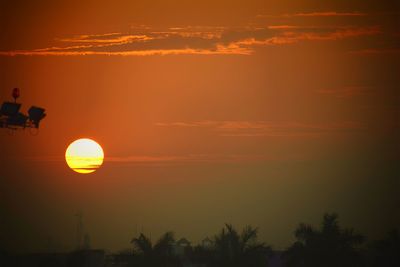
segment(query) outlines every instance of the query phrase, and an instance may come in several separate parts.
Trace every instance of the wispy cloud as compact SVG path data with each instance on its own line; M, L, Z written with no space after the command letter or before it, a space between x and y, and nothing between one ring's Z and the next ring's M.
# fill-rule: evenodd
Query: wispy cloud
M218 26L211 27L211 26L207 27L203 26L187 26L185 27L170 27L166 30L157 30L159 31L152 30L151 33L154 34L164 36L165 38L173 36L177 36L185 38L199 38L207 40L218 39L222 38L222 34L228 29L226 27Z
M195 159L200 157L198 157L193 155L138 155L134 156L115 156L107 157L107 162L128 163L139 163L137 164L146 163L161 163L178 162L182 162Z
M104 159L104 164L126 164L139 165L162 166L186 164L219 163L235 163L258 162L268 161L291 160L301 160L306 157L302 154L283 154L277 155L275 152L273 155L265 154L240 154L218 153L209 153L207 154L158 154L136 155L119 156L115 155L107 156ZM17 161L22 160L28 162L36 162L55 163L59 164L65 161L64 157L46 156L34 156L30 157L7 158L10 160ZM90 166L87 168L99 168L99 166Z
M323 12L314 12L302 13L286 14L283 16L292 17L355 17L366 16L369 14L362 12L342 12L330 11L327 11Z
M269 25L261 27L249 26L229 28L225 27L202 27L198 26L170 27L163 29L153 29L149 27L132 28L131 33L114 32L101 34L81 35L69 37L57 38L47 47L25 50L18 50L0 51L0 56L86 56L90 55L111 56L141 56L164 55L250 55L254 53L256 46L272 46L293 44L304 41L332 41L363 36L380 34L381 30L378 26L354 27L328 26Z
M269 29L274 30L290 30L304 28L303 26L289 25L271 25L266 27Z
M375 26L371 27L348 27L326 32L324 33L317 32L291 31L284 31L278 35L269 38L263 39L249 38L237 41L233 44L240 46L267 45L277 45L292 44L297 43L303 41L330 41L339 40L352 37L366 36L379 34L381 32L379 27ZM287 26L280 28L274 28L277 29L281 29L285 30L289 28Z
M262 154L228 154L193 154L171 155L158 155L136 156L113 156L105 158L105 162L113 164L113 163L143 165L156 165L160 166L185 164L186 165L191 163L195 164L200 163L236 163L259 162L269 161L292 160L302 160L306 158L304 154L284 154L278 155L275 153L274 155Z
M349 121L330 123L311 123L289 122L281 122L255 121L194 121L190 122L162 122L154 124L160 127L187 128L205 128L214 131L217 135L231 137L317 137L329 134L336 134L354 132L359 132L365 129L365 127L362 123Z
M324 11L320 12L309 12L289 13L277 15L257 15L258 18L271 17L284 17L288 18L295 17L359 17L366 16L369 14L362 12L356 12L358 11L352 12L345 12L327 11Z
M66 38L60 39L58 40L62 42L73 43L105 43L122 44L136 42L142 42L152 40L155 38L145 35L136 35L117 33L107 33L109 34L93 35L83 35L77 36L70 38Z
M213 49L193 49L189 48L179 49L161 49L143 50L121 51L34 51L25 51L21 50L17 51L0 52L0 56L16 56L20 55L27 56L85 56L89 55L112 56L134 56L173 55L227 55L231 54L236 55L248 55L252 53L252 51L248 49L236 46L230 45L226 46L220 45Z

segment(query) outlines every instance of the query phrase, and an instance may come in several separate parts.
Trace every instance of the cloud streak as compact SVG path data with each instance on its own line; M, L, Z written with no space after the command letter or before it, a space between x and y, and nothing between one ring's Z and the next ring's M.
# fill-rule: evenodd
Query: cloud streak
M273 46L295 44L300 42L331 41L381 34L381 29L377 26L355 27L346 27L324 26L325 27L286 25L271 25L262 27L238 27L234 28L220 27L177 27L160 30L148 28L139 28L133 33L126 34L117 32L91 35L81 35L55 39L56 44L42 48L26 50L20 50L0 51L0 56L121 56L143 56L166 55L250 55L255 53L256 46Z
M360 28L350 27L338 29L333 31L324 33L310 32L284 31L278 35L270 38L263 39L249 38L237 41L233 44L240 46L251 46L260 45L264 46L273 45L277 45L294 44L303 41L332 41L355 37L374 35L381 33L380 28L376 26L371 27L366 27ZM278 27L276 25L274 29L296 29L295 26L289 27L285 24L283 27Z
M216 153L214 154L210 153L208 154L182 154L178 155L170 154L154 154L140 155L118 156L112 155L104 158L104 164L128 164L148 166L162 166L186 164L229 163L238 163L259 162L268 161L291 160L302 160L306 157L302 154L278 154L274 153L273 155L263 154L238 154ZM9 158L10 160L17 161L22 160L28 162L38 162L55 163L59 164L65 161L64 157L38 156L37 157Z
M278 15L261 15L261 14L256 17L261 18L266 18L270 17L275 18L283 18L304 17L361 17L366 16L369 14L362 12L347 12L327 11L323 11L321 12L308 12L290 13Z
M120 51L54 51L50 50L40 51L35 50L33 51L16 51L0 52L0 56L87 56L91 55L104 56L150 56L159 55L163 56L168 55L230 55L249 55L253 52L248 49L230 45L231 46L225 46L219 45L215 50L207 49L194 49L190 48L178 49L162 49L142 50Z
M136 42L142 42L152 40L155 38L145 35L136 35L117 33L107 33L109 34L93 35L82 35L71 38L68 38L60 39L61 42L72 43L103 43L118 44L122 44Z
M341 12L331 11L328 11L324 12L313 12L303 13L287 14L282 16L291 17L358 17L365 16L369 15L367 13L359 12Z
M186 164L221 163L249 163L270 161L293 160L303 160L307 158L305 155L301 154L281 154L277 155L276 152L274 155L262 154L194 154L172 155L168 155L126 156L118 157L114 156L108 157L104 160L108 163L115 164L127 164L159 166Z

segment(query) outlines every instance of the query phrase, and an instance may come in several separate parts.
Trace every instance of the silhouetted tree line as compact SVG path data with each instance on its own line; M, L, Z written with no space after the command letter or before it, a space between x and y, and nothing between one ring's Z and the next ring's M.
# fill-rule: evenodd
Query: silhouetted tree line
M167 232L153 245L150 239L143 234L140 234L139 237L135 238L131 241L134 247L133 255L137 256L133 258L133 266L149 266L153 267L159 266L163 266L167 267L171 266L179 266L180 262L179 258L175 255L173 250L173 246L175 242L174 234L171 232Z
M320 228L311 225L300 223L294 232L296 241L286 250L279 254L283 266L290 267L400 267L400 242L398 230L391 231L384 240L367 242L365 236L358 233L353 229L340 227L337 214L324 214ZM216 267L249 267L268 266L269 258L276 253L270 246L258 241L258 229L247 225L240 233L232 225L226 224L223 229L211 239L208 246L202 244L186 248L184 255L180 257L173 253L173 247L176 241L172 232L166 232L154 246L148 237L143 234L131 241L134 246L132 261L130 266L183 266L181 262L189 262L195 266Z
M299 224L294 233L296 240L289 248L281 252L273 251L271 247L262 242L258 241L258 229L247 225L240 232L228 223L214 236L205 243L194 246L187 245L177 253L176 248L178 243L172 232L166 232L154 243L143 233L131 240L134 249L107 256L104 263L104 251L97 250L77 251L70 253L47 254L13 255L0 250L0 266L75 267L106 267L110 266L141 267L184 267L188 266L197 267L273 267L277 266L292 267L400 267L400 239L398 230L390 231L385 238L377 241L367 242L366 238L352 229L340 227L337 214L325 214L319 227L306 224ZM278 266L276 260L270 259L279 259Z
M337 214L324 214L320 229L317 229L310 225L304 224L300 224L295 231L296 242L284 252L283 257L286 262L285 266L290 267L339 267L337 266L350 267L389 267L400 266L400 242L398 230L391 231L384 240L367 243L365 236L355 232L353 228L340 228Z

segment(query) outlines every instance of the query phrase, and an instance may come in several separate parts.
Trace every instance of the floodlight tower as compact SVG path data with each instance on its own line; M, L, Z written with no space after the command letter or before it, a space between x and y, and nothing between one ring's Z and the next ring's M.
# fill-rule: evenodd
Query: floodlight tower
M16 103L17 99L20 95L20 91L19 88L14 88L12 92L12 96L14 99L14 103Z

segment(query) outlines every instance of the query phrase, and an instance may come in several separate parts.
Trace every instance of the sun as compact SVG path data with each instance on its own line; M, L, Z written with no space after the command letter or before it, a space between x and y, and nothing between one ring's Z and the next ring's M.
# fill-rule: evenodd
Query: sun
M104 153L102 147L96 142L90 139L84 138L76 140L69 145L65 153L66 162L71 169L78 173L85 174L93 173L95 171L102 165L104 158Z

